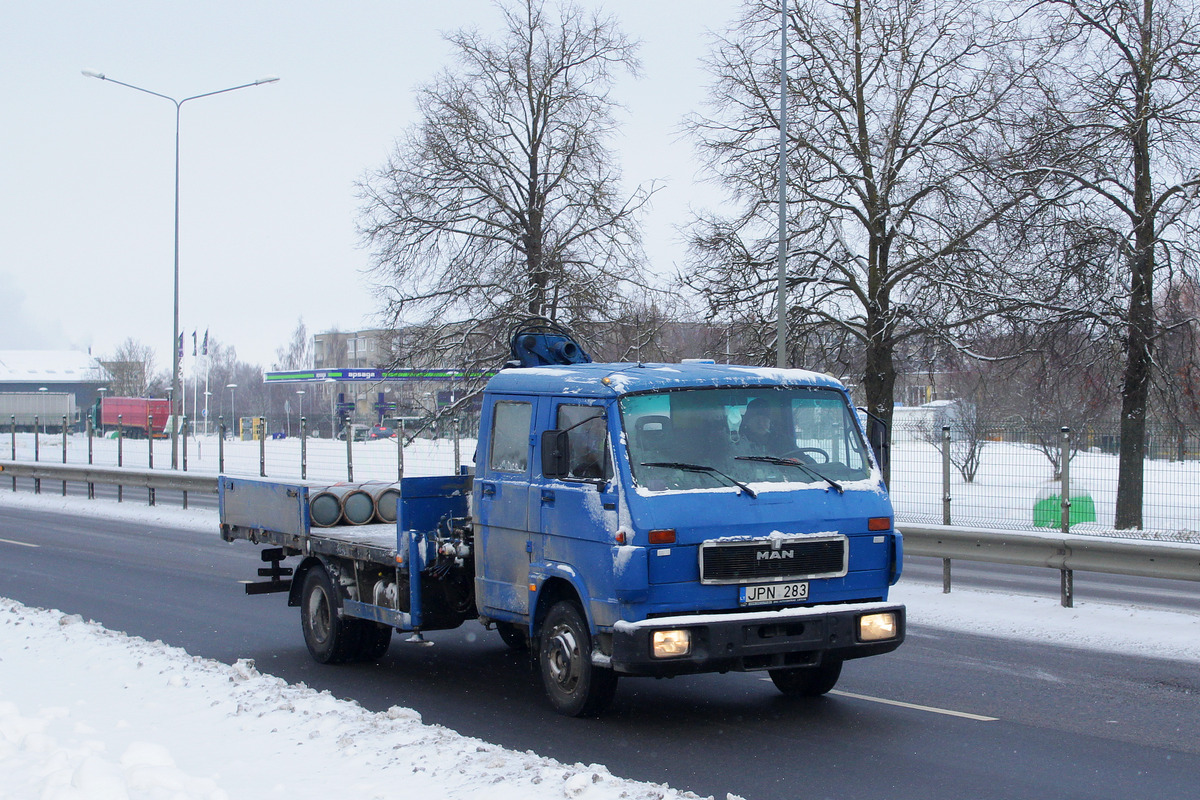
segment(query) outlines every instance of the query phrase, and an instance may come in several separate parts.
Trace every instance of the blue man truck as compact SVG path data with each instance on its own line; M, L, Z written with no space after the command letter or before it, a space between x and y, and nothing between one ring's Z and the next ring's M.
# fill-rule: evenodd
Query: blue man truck
M902 541L878 466L843 384L830 377L802 370L779 370L715 364L592 363L572 340L543 330L514 337L514 361L486 383L473 473L402 479L393 524L313 528L308 507L309 485L222 476L220 488L221 537L265 544L261 580L246 585L247 593L287 592L289 605L300 607L302 633L312 657L323 663L378 659L387 651L393 631L407 632L412 640L474 620L497 632L511 648L529 649L554 708L570 716L595 716L608 707L620 676L674 676L700 672L765 671L784 694L818 696L834 688L844 661L897 649L905 636L905 608L887 598L901 571Z

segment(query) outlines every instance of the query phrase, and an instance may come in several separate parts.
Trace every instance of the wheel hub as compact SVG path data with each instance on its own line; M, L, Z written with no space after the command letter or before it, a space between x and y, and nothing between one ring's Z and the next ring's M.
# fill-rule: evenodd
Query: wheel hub
M555 683L565 692L572 692L580 680L580 654L577 640L573 631L568 626L560 625L554 628L550 634L548 668Z

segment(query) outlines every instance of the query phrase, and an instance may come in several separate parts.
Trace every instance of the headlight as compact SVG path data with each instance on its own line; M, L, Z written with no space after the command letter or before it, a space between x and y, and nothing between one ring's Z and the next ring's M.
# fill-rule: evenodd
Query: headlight
M679 630L666 630L654 631L652 635L652 653L655 658L667 658L685 656L691 653L691 638L690 631L686 629Z
M897 621L895 612L870 614L859 617L859 640L863 642L880 641L895 638L897 634Z

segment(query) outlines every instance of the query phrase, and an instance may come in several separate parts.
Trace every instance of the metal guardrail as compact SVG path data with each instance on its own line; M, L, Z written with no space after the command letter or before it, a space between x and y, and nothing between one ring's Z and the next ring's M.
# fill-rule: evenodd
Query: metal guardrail
M950 564L954 559L1056 569L1062 574L1062 603L1069 608L1072 601L1072 574L1074 570L1159 579L1200 581L1200 545L1109 537L927 525L901 524L906 555L943 558L943 589L950 591ZM203 473L5 461L0 460L0 476L71 482L93 483L213 494L217 493L217 475Z
M1073 598L1072 572L1076 570L1160 579L1200 581L1200 545L1184 543L1056 533L1024 532L926 525L898 525L904 536L905 555L937 557L943 559L943 591L950 592L952 559L1056 569L1061 573L1062 606L1071 607Z
M214 474L196 473L162 470L148 470L119 467L103 467L87 465L17 462L0 459L0 477L6 477L94 484L104 484L147 489L216 494L218 479Z

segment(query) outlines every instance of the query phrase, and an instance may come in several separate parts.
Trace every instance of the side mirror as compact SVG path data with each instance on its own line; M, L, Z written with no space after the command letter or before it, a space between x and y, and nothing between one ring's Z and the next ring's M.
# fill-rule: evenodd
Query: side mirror
M541 471L543 476L549 478L563 478L567 476L569 471L569 442L565 431L553 430L546 430L541 435Z

